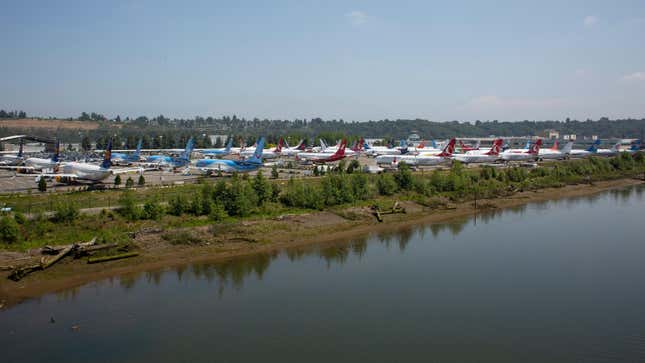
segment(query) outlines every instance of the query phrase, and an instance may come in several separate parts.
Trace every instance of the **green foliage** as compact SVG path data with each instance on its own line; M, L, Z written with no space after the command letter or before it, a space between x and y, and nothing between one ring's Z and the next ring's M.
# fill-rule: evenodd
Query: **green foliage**
M141 218L151 220L158 220L162 217L164 213L164 209L162 205L155 199L150 199L144 203L143 209L141 214Z
M276 179L279 177L278 168L277 170L277 165L274 164L271 169L271 178Z
M79 209L75 203L61 203L56 203L55 209L54 220L59 223L71 223L79 217L80 213Z
M162 234L162 238L171 244L176 245L190 245L199 244L202 240L196 235L188 230L182 230L178 231L173 231Z
M114 184L115 186L119 186L121 183L122 182L121 177L119 174L117 174L114 179Z
M125 186L127 188L132 188L134 186L134 182L132 178L130 177L128 177L126 181Z
M357 159L352 159L347 167L347 173L350 174L354 172L356 170L360 170L360 164Z
M20 213L21 212L18 212L14 213L14 220L20 225L24 225L27 223L27 219L24 214Z
M17 242L19 239L19 226L14 219L7 216L2 216L4 217L0 217L0 241L6 244L11 244Z
M141 174L138 179L138 186L144 186L146 181L144 176L142 175L144 174Z
M135 221L142 217L143 213L140 208L137 204L132 191L126 189L122 194L119 200L120 207L118 211L122 216L131 221Z
M259 205L263 205L266 202L270 200L272 193L271 189L272 187L271 183L267 181L262 174L261 170L257 172L257 173L252 183L253 188L256 194Z
M38 190L41 192L46 192L47 188L47 183L44 177L40 177L38 181Z
M227 216L227 213L222 203L214 202L211 205L210 209L209 218L214 221L217 222L223 221Z
M398 166L398 171L395 175L395 179L400 189L404 190L408 190L412 189L413 183L413 178L412 173L409 166L404 162L400 162Z
M178 194L171 198L168 205L168 213L175 216L180 216L187 208L187 204L185 200L181 194Z
M381 195L389 196L395 194L398 190L398 183L392 175L388 174L379 174L376 182L378 193Z

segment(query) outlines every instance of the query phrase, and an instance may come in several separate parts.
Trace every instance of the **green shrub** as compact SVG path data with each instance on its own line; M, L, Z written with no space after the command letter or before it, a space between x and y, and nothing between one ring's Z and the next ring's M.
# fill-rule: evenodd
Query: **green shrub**
M146 181L144 176L145 175L141 174L138 179L138 186L144 186Z
M381 195L390 196L397 192L398 188L397 183L392 175L388 174L380 174L377 178L377 182L376 182L378 193Z
M187 204L182 195L178 194L171 198L168 205L168 213L175 216L180 216L187 208Z
M25 215L19 212L15 212L14 215L14 219L16 222L17 223L21 225L25 225L27 222Z
M164 213L164 209L162 205L155 199L150 199L144 203L142 214L142 218L152 220L158 220L162 217Z
M119 200L120 207L118 212L127 219L131 221L134 221L140 218L142 214L142 212L140 208L137 204L132 191L128 190L123 192Z
M0 241L6 244L9 244L17 242L19 238L19 226L14 219L6 216L4 217L0 217Z
M126 181L125 186L127 188L132 188L134 186L134 182L132 178L130 177L128 177Z
M54 221L61 223L71 223L79 217L80 213L78 208L75 203L69 202L62 202L56 204L55 208Z

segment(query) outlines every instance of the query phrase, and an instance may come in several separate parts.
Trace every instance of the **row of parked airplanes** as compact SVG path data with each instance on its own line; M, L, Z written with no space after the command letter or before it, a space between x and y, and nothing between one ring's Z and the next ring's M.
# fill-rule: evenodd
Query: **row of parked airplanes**
M113 175L134 172L141 173L162 168L193 170L208 174L215 172L231 173L236 172L242 173L256 170L263 166L271 166L265 160L276 159L280 157L294 157L297 161L316 164L330 163L361 154L375 157L379 166L396 166L402 162L412 166L431 166L455 160L465 163L491 163L501 161L532 161L546 159L556 159L578 158L596 155L603 156L611 156L621 152L621 144L617 143L610 149L599 149L600 140L595 141L588 149L572 149L573 143L569 142L560 150L556 141L552 147L547 149L543 148L541 138L534 142L529 141L523 149L505 148L501 138L495 140L489 150L482 149L477 145L471 148L460 141L460 153L455 153L457 141L454 137L440 146L433 142L432 146L427 146L422 143L417 146L409 147L402 141L400 147L372 146L361 140L348 149L345 138L336 146L327 146L321 139L321 146L307 149L303 141L294 147L289 147L282 138L275 149L264 150L265 140L261 136L256 143L255 148L233 148L231 137L225 147L212 149L195 149L193 139L189 139L184 149L166 149L142 150L140 140L135 151L125 150L112 150L112 142L109 141L100 164L90 162L60 161L59 143L56 144L55 151L50 158L24 157L21 144L18 154L4 154L0 160L0 169L8 169L25 173L39 173L36 182L42 178L53 179L63 182L80 181L100 182ZM142 159L140 155L141 151L152 152L179 153L178 157L164 154L155 154ZM640 149L640 140L624 151L632 153ZM191 154L195 151L207 157L191 162ZM240 160L222 159L222 157L233 154L240 155ZM113 165L127 165L132 167L112 168Z

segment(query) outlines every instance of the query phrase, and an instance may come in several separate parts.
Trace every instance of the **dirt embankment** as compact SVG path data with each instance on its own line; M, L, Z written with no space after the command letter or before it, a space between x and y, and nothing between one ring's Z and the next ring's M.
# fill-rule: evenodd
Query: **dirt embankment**
M341 240L348 240L371 233L392 230L416 224L428 224L445 222L452 219L465 217L475 213L472 202L456 204L433 209L411 202L401 202L408 214L385 215L383 223L378 223L368 208L351 208L334 212L319 212L297 215L286 215L270 219L262 219L229 224L163 231L159 230L149 230L138 232L133 241L141 253L139 257L91 265L85 264L83 260L66 259L46 271L35 273L18 282L7 279L8 271L0 272L0 304L8 306L29 298L82 285L89 282L111 276L182 265L191 262L226 260L235 257L270 252L284 248ZM480 201L479 206L484 209L508 208L534 202L570 197L590 195L614 188L618 188L643 183L632 178L594 183L594 185L575 185L529 192L520 192L508 197ZM7 252L0 254L0 265L5 265L38 257L25 254ZM197 241L193 244L174 244L173 240L185 242L186 238Z
M27 119L14 119L10 120L0 120L0 127L13 128L22 128L27 129L31 128L38 129L47 129L56 130L54 129L92 130L96 129L100 126L98 122L94 121L77 121L61 120L57 119L53 120Z

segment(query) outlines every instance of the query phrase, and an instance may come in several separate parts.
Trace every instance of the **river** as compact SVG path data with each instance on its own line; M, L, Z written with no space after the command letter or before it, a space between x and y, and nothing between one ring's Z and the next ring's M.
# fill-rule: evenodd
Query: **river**
M444 224L419 225L359 239L312 246L216 263L203 263L112 278L28 301L0 312L0 361L5 362L57 361L74 362L198 362L276 361L281 362L410 361L429 362L502 361L517 362L578 361L645 361L645 187L637 186L586 197L529 204L518 208L490 212Z

